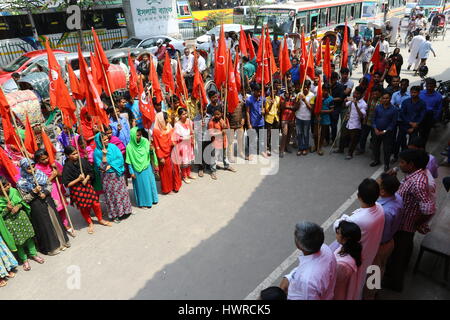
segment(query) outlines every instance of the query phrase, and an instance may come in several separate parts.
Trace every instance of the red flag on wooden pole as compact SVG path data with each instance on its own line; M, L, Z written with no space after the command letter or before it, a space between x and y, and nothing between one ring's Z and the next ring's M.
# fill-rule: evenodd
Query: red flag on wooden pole
M171 60L169 56L167 50L165 53L165 58L163 70L162 79L163 84L166 86L166 90L167 92L171 92L173 94L175 91L175 85L172 71Z
M182 101L182 97L184 97L184 99L187 99L188 97L188 91L186 86L184 76L183 78L182 72L181 65L179 57L178 56L178 61L176 79L176 86L175 93Z
M224 28L222 24L220 33L218 47L216 52L215 67L215 82L217 86L220 90L226 82L226 78L227 68L226 64L227 62L227 47L225 38Z
M192 95L194 98L201 102L202 107L207 105L208 101L207 100L206 92L202 76L201 75L198 68L198 53L194 51L194 68L193 66L194 72L194 77Z
M236 84L238 92L240 92L242 88L241 74L240 69L240 57L236 57L235 60L234 69Z
M247 37L241 25L240 28L240 32L239 45L240 51L242 55L248 57L249 54L247 46Z
M17 181L16 177L19 175L19 171L18 171L16 166L13 163L10 158L2 147L0 147L0 163L3 168L4 168L4 172L8 175L9 175L10 181L14 181L17 182Z
M251 39L250 35L248 35L247 40L247 46L249 55L249 59L251 60L255 59L256 55L256 54L253 43L252 39Z
M307 61L308 57L308 53L307 49L305 36L303 31L302 29L301 36L301 53L299 66L300 78L299 76L300 82L301 83L303 83L305 79L304 78L306 73Z
M319 76L319 80L317 88L317 94L315 98L314 114L316 115L316 116L320 114L322 109L323 104L322 89L322 80Z
M9 119L10 113L10 106L2 89L0 85L0 113L2 118L8 117Z
M340 68L344 68L348 67L348 33L347 20L345 20L345 26L343 40L341 52L342 52L341 64Z
M82 93L80 85L79 80L75 74L72 67L70 63L67 64L68 70L67 69L70 83L70 87L72 92L72 94L75 99L82 100L83 98L83 93Z
M148 97L145 91L144 90L143 85L141 80L139 80L138 83L139 93L138 98L139 96L139 108L142 114L143 126L149 130L152 124L155 120L155 113L153 104L152 99L152 97Z
M331 68L330 45L329 40L327 37L326 42L324 55L323 68L323 73L326 77L327 80L331 78Z
M138 78L135 65L131 58L130 51L128 54L128 62L130 70L129 87L130 96L134 99L139 93L137 81L138 81Z
M42 139L46 152L47 150L48 156L49 164L53 164L55 162L55 158L56 150L50 139L46 133L45 132L44 128L42 128Z
M306 71L306 75L311 79L313 80L315 76L315 67L314 63L313 50L312 45L309 51L309 55L307 61Z
M378 71L380 59L380 41L379 41L376 46L374 53L372 56L371 61L374 67L373 71L376 72ZM370 70L366 70L366 73L370 72L368 71Z
M38 150L37 141L33 130L29 121L28 115L27 113L26 117L25 134L24 145L26 149L29 153L33 154Z
M228 112L232 114L237 106L238 106L239 102L239 93L237 89L236 80L235 69L234 71L231 55L229 55L229 62L228 60L229 71L227 87L228 90L227 93Z
M319 42L319 46L317 50L315 60L317 65L320 65L322 61L322 44L323 43Z
M280 59L280 71L283 78L292 67L292 65L290 59L289 52L287 44L287 38L285 37L283 42L283 46L281 50Z
M152 61L150 61L150 75L149 73L150 80L152 84L153 95L156 97L156 102L159 103L163 100L163 96L161 87L159 81L158 76L156 72L156 69Z

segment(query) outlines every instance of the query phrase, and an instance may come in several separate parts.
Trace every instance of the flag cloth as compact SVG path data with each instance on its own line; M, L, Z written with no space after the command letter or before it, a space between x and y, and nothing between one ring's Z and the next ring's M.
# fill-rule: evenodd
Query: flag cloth
M374 83L373 76L372 76L365 93L364 99L366 102L370 102L369 101L371 94L372 89L374 85Z
M303 83L305 79L306 66L308 55L307 49L305 36L303 30L301 33L301 53L299 66L300 78L299 76L300 82L301 83Z
M4 136L4 139L5 145L12 145L16 147L18 151L19 150L21 149L19 139L15 130L12 124L9 115L8 117L2 118L2 124Z
M379 41L376 46L374 53L372 56L371 61L374 67L373 70L376 71L377 71L379 67L380 55L380 41ZM365 71L368 72L369 72L369 70Z
M10 114L10 107L5 95L0 85L0 114L2 118L3 118L7 117L9 120Z
M249 54L247 46L247 37L241 25L240 28L239 46L242 56L244 56L248 57Z
M53 164L55 162L55 158L56 150L54 146L51 141L51 140L45 132L44 128L42 128L42 141L44 145L46 152L47 150L49 163L50 165Z
M98 75L97 73L97 78L102 87L104 92L109 96L115 91L114 84L108 71L110 64L108 59L103 49L102 45L94 28L92 28L92 32L94 40L94 50L96 59L98 59L99 64L97 64L98 70L97 68Z
M388 75L393 77L398 76L398 74L397 69L395 64L392 64L392 65L389 70L388 73Z
M322 61L322 44L323 43L319 42L319 45L317 50L315 59L316 65L320 65Z
M152 124L155 120L155 112L153 104L151 97L148 97L145 91L144 90L143 85L141 80L139 80L138 85L139 93L138 98L139 96L139 108L142 114L143 126L149 130Z
M242 89L242 83L240 69L241 61L240 63L240 58L236 57L238 58L235 58L234 72L235 74L236 84L238 92L240 92Z
M179 57L178 58L177 70L176 79L176 86L175 93L180 99L180 101L182 101L184 96L184 100L188 98L188 91L185 82L185 80L182 74L181 63Z
M239 93L237 89L235 71L233 67L233 63L232 61L231 54L229 54L229 60L228 62L229 70L227 88L227 97L228 111L229 113L233 113L239 103Z
M292 65L290 59L289 52L287 44L287 39L285 36L283 43L280 56L280 71L283 78L292 67Z
M306 71L306 75L312 80L314 79L315 75L315 67L314 62L313 49L311 45L310 47L309 54L307 60Z
M265 42L266 34L263 26L263 29L260 40L260 44L258 50L256 61L257 61L256 82L266 84L270 82L270 78L269 61L267 55Z
M328 81L331 77L331 68L330 45L329 40L327 37L325 45L325 49L323 63L323 73L326 77L326 78Z
M227 61L227 47L225 39L224 26L223 28L223 24L221 27L218 46L216 53L215 65L214 74L215 78L215 82L219 90L220 90L224 84L225 86L227 69L226 65Z
M95 52L99 59L105 70L105 71L108 70L108 69L110 65L109 61L103 49L102 45L94 28L92 28L92 33L94 40L95 48Z
M248 35L247 40L247 47L249 55L249 59L251 60L255 59L256 55L256 53L254 47L253 42L250 36L251 35Z
M139 94L137 82L138 80L138 78L135 65L132 60L131 58L130 51L128 54L128 64L130 69L129 88L130 95L133 99Z
M80 75L79 88L80 94L84 97L82 98L86 98L88 89L87 90L88 83L88 79L87 75L88 67L81 50L80 44L78 44L78 56Z
M317 94L315 98L314 114L317 116L318 115L319 115L322 109L323 104L322 89L322 80L319 76L319 80L317 88Z
M98 58L95 54L91 52L90 55L90 66L91 64L90 72L93 78L93 81L96 87L97 91L101 94L103 90L107 89L105 78L103 77L101 67L102 69L101 64Z
M29 153L33 154L38 150L37 141L32 127L29 121L28 115L27 113L26 117L25 134L24 145L26 149Z
M343 40L342 46L341 67L342 68L347 68L348 66L348 33L347 20L345 20L345 24Z
M70 63L67 64L68 69L68 73L71 91L72 91L72 95L75 99L80 100L81 100L84 98L81 89L80 85L79 80L75 74L72 67Z
M162 81L165 86L166 90L166 92L174 93L175 91L175 85L172 71L171 60L169 56L167 50L165 53L165 59L164 64L162 77Z
M19 170L18 172L17 168L12 162L10 158L6 153L4 149L0 146L0 164L3 168L5 173L9 175L10 181L13 181L18 182L16 178L19 174Z
M49 86L50 104L53 108L57 107L58 108L66 113L66 117L72 121L72 126L76 121L76 117L75 115L76 107L71 97L68 89L63 79L61 71L61 67L57 61L53 52L49 45L47 40L45 44L48 58L49 78L50 82Z
M194 77L192 95L196 100L201 102L201 104L202 108L206 106L208 102L205 88L202 76L201 75L198 68L198 54L195 50L194 55L194 67L193 65Z
M271 82L272 80L272 76L278 71L275 59L273 52L273 49L270 36L270 33L267 27L266 32L266 39L265 37L266 43L266 50L268 58L269 64L269 69L271 73Z
M152 61L150 63L150 75L149 73L150 80L152 84L153 95L156 97L156 103L158 103L158 104L163 100L163 96L161 88L156 70L154 65Z

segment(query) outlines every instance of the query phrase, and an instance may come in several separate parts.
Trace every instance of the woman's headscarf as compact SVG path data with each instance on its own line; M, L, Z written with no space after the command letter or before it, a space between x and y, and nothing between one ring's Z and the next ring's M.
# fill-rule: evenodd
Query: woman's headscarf
M21 180L20 178L16 186L20 189L28 193L32 191L36 186L35 179L39 185L44 188L47 186L48 179L47 175L40 170L35 169L35 175L31 174L27 172L27 168L34 164L35 161L24 158L20 162L20 168Z
M172 128L171 124L166 122L164 118L164 113L162 112L160 112L156 114L156 119L154 128L160 130L162 133L167 134Z
M80 111L81 126L81 130L80 134L84 137L87 142L88 143L89 143L88 138L92 137L94 135L93 128L93 123L92 119L90 120L87 119L88 115L87 107L83 107Z
M123 156L118 147L111 143L106 146L107 150L107 154L106 156L108 165L112 167L107 172L111 173L115 171L119 175L117 176L122 176L124 172L124 163ZM96 148L94 152L94 161L96 168L100 168L102 161L103 154L102 152L103 148L102 137L101 133L97 133L94 139L95 140Z
M138 143L136 138L138 129L139 128L135 127L130 130L130 142L126 148L126 163L132 165L134 170L138 172L141 172L148 168L150 164L150 144L149 140L142 136Z

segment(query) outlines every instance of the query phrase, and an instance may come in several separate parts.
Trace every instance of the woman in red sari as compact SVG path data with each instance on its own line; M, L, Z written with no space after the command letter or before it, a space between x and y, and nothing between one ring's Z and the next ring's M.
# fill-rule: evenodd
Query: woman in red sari
M172 192L178 192L182 185L179 165L172 161L172 151L174 147L174 143L172 139L173 133L173 129L169 122L167 113L160 112L156 116L156 120L153 133L153 142L156 152L158 158L162 192L165 194Z

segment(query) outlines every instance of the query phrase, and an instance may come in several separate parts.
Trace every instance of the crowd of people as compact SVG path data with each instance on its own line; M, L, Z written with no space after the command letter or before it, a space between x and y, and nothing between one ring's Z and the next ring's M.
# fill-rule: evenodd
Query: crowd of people
M129 90L115 93L113 97L103 93L102 103L109 119L109 126L104 126L83 99L78 99L79 123L73 126L63 125L51 148L46 142L45 131L39 124L19 131L28 142L35 141L33 152L5 143L4 152L17 168L17 175L7 174L12 171L2 168L0 203L2 207L0 222L0 286L5 286L8 278L14 278L19 262L27 272L31 269L29 258L41 264L45 260L37 254L56 255L70 247L70 241L76 234L67 209L69 205L78 208L87 225L87 233L94 234L94 224L90 213L92 209L100 225L110 227L127 219L134 212L127 185L131 179L136 207L150 209L159 202L158 183L162 194L177 193L182 187L197 179L192 170L195 164L200 179L208 168L213 181L218 179L218 164L222 161L224 171L237 172L232 165L238 157L251 162L258 154L268 159L277 153L281 159L294 148L298 157L314 153L323 156L325 146L336 146L335 153L347 152L346 159L365 153L368 138L373 157L371 167L380 166L382 144L385 173L377 181L365 180L359 187L360 210L336 224L337 243L333 253L324 243L323 229L311 223L301 223L296 226L295 238L297 246L303 253L299 267L287 276L279 287L289 299L356 299L362 296L367 267L373 262L383 268L392 252L386 275L392 278L392 287L399 288L409 258L415 231L427 232L429 219L434 215L436 160L424 151L431 132L442 111L442 96L436 92L436 80L428 78L425 90L399 77L403 60L397 48L389 57L384 36L374 39L377 44L373 47L371 38L342 40L342 46L347 43L349 56L363 63L363 76L357 85L351 78L352 58L336 67L329 58L328 45L321 42L312 34L309 48L295 50L291 41L273 36L256 50L242 31L240 36L221 33L218 41L212 36L208 52L192 52L187 48L174 69L169 55L170 43L159 43L156 57L146 53L140 61L130 55L128 70ZM406 178L400 183L389 166L399 160ZM132 80L135 71L142 89L138 96L132 94ZM223 61L227 61L226 85L218 85ZM167 72L176 78L176 88L171 90ZM265 82L266 62L270 59L270 80ZM108 221L99 201L102 194L107 208ZM355 49L359 42L365 42L360 51ZM238 100L230 101L231 94L236 94ZM306 61L311 57L312 72ZM222 49L228 50L228 55L221 56Z

